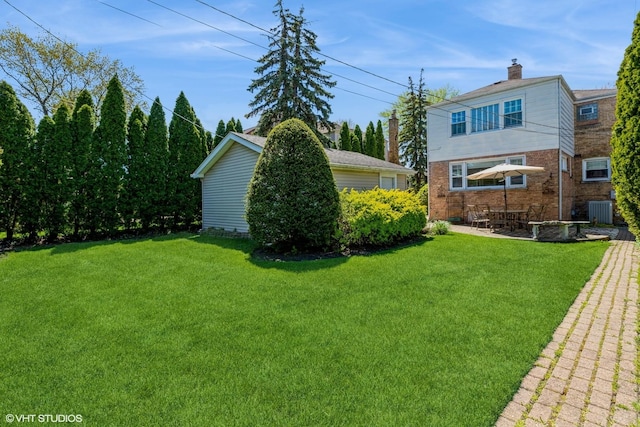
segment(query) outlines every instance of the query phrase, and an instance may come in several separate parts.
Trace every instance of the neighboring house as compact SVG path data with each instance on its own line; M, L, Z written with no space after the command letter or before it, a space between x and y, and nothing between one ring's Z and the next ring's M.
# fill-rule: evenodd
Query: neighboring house
M520 164L545 167L545 173L506 179L509 206L524 207L536 203L545 205L544 220L591 219L595 216L599 222L611 223L622 219L614 215L615 195L612 191L610 161L610 139L615 109L616 89L572 91L561 75L522 79L522 66L514 62L508 70L507 79L428 107L429 219L468 218L468 205L483 204L503 206L503 182L496 180L468 180L468 175L500 163Z
M245 220L245 200L249 183L259 156L267 138L252 135L233 133L228 134L193 173L190 177L200 179L202 183L202 228L217 228L247 232L249 227ZM338 190L347 189L365 190L376 187L406 190L408 177L416 172L402 166L357 153L325 148L330 165Z

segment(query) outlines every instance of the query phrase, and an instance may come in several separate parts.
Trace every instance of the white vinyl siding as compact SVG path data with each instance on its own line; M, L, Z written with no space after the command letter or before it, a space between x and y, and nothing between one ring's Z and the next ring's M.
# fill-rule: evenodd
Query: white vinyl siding
M332 170L338 191L341 191L345 188L350 189L354 189L358 191L372 189L380 185L379 173L375 172L352 171L348 170Z
M573 128L574 112L575 108L569 90L559 77L555 77L533 83L527 86L521 86L508 90L481 95L475 98L465 99L459 102L444 102L428 109L428 119L429 161L434 162L473 158L498 157L509 153L555 149L560 149L572 157L574 153ZM498 104L502 107L501 114L505 103L514 100L521 100L522 125L502 128L491 132L470 132L465 135L451 136L452 114L461 111L461 104L466 105L470 114L473 109ZM500 117L502 127L505 117Z
M202 208L203 222L202 227L206 229L213 227L232 231L247 232L249 227L244 218L245 214L245 200L249 182L252 176L259 154L239 144L233 144L210 171L206 174L202 182L202 197L203 203Z

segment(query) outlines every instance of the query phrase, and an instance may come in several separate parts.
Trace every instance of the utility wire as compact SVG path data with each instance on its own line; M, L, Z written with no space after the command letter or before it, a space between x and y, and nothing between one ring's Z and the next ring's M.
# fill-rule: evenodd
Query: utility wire
M102 1L99 1L99 3L112 8L121 12L129 15L136 18L149 23L155 25L159 27L163 27L159 24L134 14L126 11L117 7Z

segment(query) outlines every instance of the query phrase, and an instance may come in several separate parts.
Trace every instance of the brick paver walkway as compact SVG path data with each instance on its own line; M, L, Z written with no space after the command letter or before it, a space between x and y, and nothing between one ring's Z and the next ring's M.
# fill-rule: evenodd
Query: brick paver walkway
M640 403L636 366L636 360L638 356L637 334L638 306L638 249L631 234L622 229L604 256L602 262L579 295L562 323L555 332L552 340L542 353L534 367L524 379L518 392L504 410L496 425L497 427L516 426L553 426L557 427L570 426L638 426Z

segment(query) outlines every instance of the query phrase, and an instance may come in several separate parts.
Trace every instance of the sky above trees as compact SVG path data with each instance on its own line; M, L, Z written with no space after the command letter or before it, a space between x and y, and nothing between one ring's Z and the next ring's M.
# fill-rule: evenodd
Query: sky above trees
M523 77L533 77L562 74L573 89L613 87L624 51L628 44L638 6L636 0L485 0L469 2L398 0L393 2L374 0L356 0L348 2L333 0L318 1L285 0L284 5L295 13L303 4L310 29L318 35L317 44L326 60L325 70L338 82L333 90L332 121L349 120L362 126L379 119L379 112L387 109L406 88L408 76L417 78L422 67L427 88L436 89L448 84L463 93L506 78L506 68L514 57L524 66ZM11 24L33 37L44 32L36 23L69 42L76 43L82 52L97 48L113 59L120 59L125 67L132 66L144 81L149 104L158 95L165 106L173 106L181 90L186 95L207 129L213 131L220 119L241 118L245 129L256 124L244 118L253 95L246 90L255 76L256 60L265 53L268 41L263 31L274 27L277 22L272 12L275 1L212 2L207 0L185 2L112 0L92 1L61 0L53 7L43 8L39 0L0 1L0 12L6 25Z

